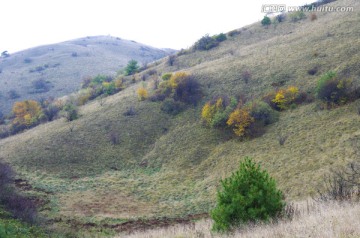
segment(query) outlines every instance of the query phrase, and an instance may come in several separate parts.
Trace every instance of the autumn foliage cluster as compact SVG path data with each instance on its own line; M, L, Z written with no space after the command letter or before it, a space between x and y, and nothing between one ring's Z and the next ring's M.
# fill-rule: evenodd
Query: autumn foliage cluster
M111 76L102 75L98 75L95 77L89 77L84 79L82 85L82 89L79 93L78 100L78 105L83 105L87 102L96 98L103 95L107 96L112 95L120 91L125 88L124 85L123 80L120 76L116 78L111 77Z
M213 128L231 129L238 137L248 136L252 136L258 133L260 128L277 120L277 114L267 103L260 101L253 101L245 102L245 99L238 100L234 98L229 98L225 96L219 96L207 102L202 109L201 116L204 124Z
M27 100L20 102L16 102L13 107L13 112L15 116L13 123L17 125L23 125L29 127L39 122L39 121L44 115L42 111L42 109L40 105L37 101L31 100Z
M240 137L249 136L254 136L259 134L263 131L263 127L276 121L278 117L277 111L282 111L288 109L293 105L302 101L303 93L300 93L298 88L294 86L289 86L288 88L280 89L267 95L260 100L245 101L245 99L237 100L234 98L229 99L229 98L225 96L217 97L207 102L202 109L201 116L204 123L208 126L222 128L231 128L235 134Z
M275 105L275 108L279 110L285 110L289 108L295 102L298 97L299 93L299 89L297 87L293 86L289 86L289 87L285 89L281 89L276 92L275 96L272 100L272 101Z
M186 72L178 72L174 73L168 73L164 75L163 80L153 94L149 96L149 100L154 102L158 101L162 102L161 110L169 114L175 115L188 105L195 105L201 99L202 93L200 85L195 77ZM139 91L138 93L139 99L140 99Z

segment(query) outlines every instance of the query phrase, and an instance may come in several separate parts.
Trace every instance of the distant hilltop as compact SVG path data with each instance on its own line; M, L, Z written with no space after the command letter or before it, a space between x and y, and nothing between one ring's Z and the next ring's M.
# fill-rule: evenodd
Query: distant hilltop
M111 36L88 36L55 44L40 46L14 53L4 51L0 60L0 103L0 110L5 114L9 113L14 102L29 99L33 99L38 100L42 98L63 96L78 90L84 77L91 76L95 76L99 74L113 75L127 64L129 60L133 59L142 64L151 62L176 52L175 50L169 49L160 49L133 41ZM33 88L34 82L39 80L46 82L48 90L37 90Z

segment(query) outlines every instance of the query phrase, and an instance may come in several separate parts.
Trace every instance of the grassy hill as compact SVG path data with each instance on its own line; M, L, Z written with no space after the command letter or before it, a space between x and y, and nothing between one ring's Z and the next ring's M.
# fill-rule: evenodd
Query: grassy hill
M7 114L11 109L14 102L27 99L35 99L64 96L78 90L84 77L95 76L99 74L113 75L127 64L129 60L133 59L141 63L148 63L163 57L174 52L174 50L166 49L159 49L132 41L109 36L92 36L55 44L37 47L11 54L10 57L0 59L0 83L2 86L0 89L0 110ZM34 83L39 80L43 80L45 84L43 88L37 89ZM15 90L19 97L8 93Z
M359 13L355 11L346 13L318 12L315 22L307 18L294 23L288 17L285 22L265 28L258 23L238 29L236 34L209 51L191 51L178 54L170 67L166 59L152 65L148 70L156 70L158 76L166 72L185 71L195 76L201 84L204 96L201 102L175 116L168 115L160 110L160 102L138 101L136 89L145 85L151 92L152 79L145 81L139 80L122 91L108 98L105 103L91 102L80 108L80 119L70 122L61 119L44 124L20 134L0 140L0 157L14 166L20 177L33 187L29 192L38 195L48 202L42 212L58 226L71 226L91 232L121 231L139 219L145 220L164 217L174 218L206 213L214 206L216 190L219 180L227 176L238 167L239 161L245 156L251 156L265 168L277 181L289 201L299 200L316 194L316 190L321 186L323 177L329 170L360 158L360 131L359 100L331 110L320 110L316 101L280 113L279 121L267 127L264 135L251 139L241 140L230 137L221 131L204 127L200 119L201 108L206 101L217 95L259 97L280 87L294 85L313 95L319 76L331 70L336 70L341 76L353 79L355 83L360 83L360 31L358 27ZM357 0L342 0L330 4L335 5L360 7ZM247 84L241 77L245 69L251 73L251 78ZM280 134L288 137L284 145L280 145L278 139ZM112 143L111 137L114 133L118 138L118 143ZM132 107L136 113L130 116L125 113ZM317 69L314 75L307 73L311 69Z

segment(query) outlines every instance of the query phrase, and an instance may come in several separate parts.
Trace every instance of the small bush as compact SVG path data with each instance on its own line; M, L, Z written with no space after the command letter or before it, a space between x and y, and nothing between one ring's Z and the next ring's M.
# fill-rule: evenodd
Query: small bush
M286 17L287 16L283 13L278 15L275 17L275 20L280 23L285 21Z
M112 145L116 145L120 143L120 138L118 133L114 131L111 131L108 135L109 141L110 141Z
M155 102L156 101L162 101L170 97L174 100L187 104L196 104L201 97L202 93L200 85L196 79L191 75L185 72L177 72L173 74L172 73L169 79L159 84L159 88L155 92L155 94L150 96L150 100ZM166 79L169 77L167 73L166 76L162 76Z
M244 72L243 70L242 77L243 81L247 84L251 79L252 77L251 72L249 70L245 70Z
M171 98L167 98L162 102L161 109L164 112L171 115L176 115L180 113L184 108L184 107L183 103L176 101L175 100Z
M6 94L8 94L8 98L11 99L16 99L20 97L20 96L16 90L11 90Z
M221 42L227 40L226 34L222 33L221 33L217 35L214 35L213 37L217 42Z
M28 64L32 62L32 59L30 58L25 58L24 61L24 63Z
M31 92L33 93L41 93L48 92L50 88L49 82L47 82L43 79L40 79L36 80L32 82L32 86L34 90L34 91Z
M162 75L162 80L166 81L170 79L172 75L172 73L166 73Z
M51 103L43 108L43 112L48 121L53 121L57 116L60 110L60 109L56 104L52 103Z
M3 113L0 109L0 125L4 123L5 118Z
M316 66L312 68L307 71L308 74L311 75L315 75L318 71L318 66Z
M355 201L359 201L360 195L360 166L359 162L351 162L344 168L332 171L332 172L324 177L324 187L323 191L318 190L319 197L315 199L322 201L327 201L331 200L336 201L343 201L355 199Z
M218 45L218 41L211 37L208 34L204 36L195 43L193 47L194 50L198 50L202 51L209 50L212 48L216 47Z
M287 135L279 135L278 138L279 145L282 145L280 146L284 145L288 137Z
M176 73L170 78L169 82L170 84L173 88L173 96L174 100L183 102L187 104L191 104L195 105L198 102L202 95L201 88L199 82L191 75L185 73L179 72L180 73Z
M137 90L138 98L140 101L143 101L147 99L148 97L148 91L143 87L142 87Z
M290 18L292 22L296 22L306 18L306 16L304 12L302 11L294 11L296 12L291 12L289 15Z
M168 66L173 66L176 59L176 55L172 55L168 56L168 57L166 62Z
M282 213L285 206L282 192L277 189L275 180L264 170L250 158L246 157L240 164L239 169L229 177L221 181L221 189L217 193L217 205L210 213L211 217L214 221L213 230L218 231L227 231L240 225L249 222L254 222L259 220L263 221L267 221L278 216Z
M337 73L333 71L330 71L325 74L321 76L318 82L316 90L316 94L317 98L321 100L327 104L327 106L331 106L344 104L350 99L351 91L351 80L344 79L340 79L337 75Z
M316 13L311 13L310 18L311 21L313 21L317 20L317 17Z
M246 106L249 108L251 117L253 117L260 125L265 126L275 122L279 119L279 113L271 108L268 104L262 101L252 101Z
M293 104L297 101L299 94L299 90L298 88L293 86L290 86L286 89L281 89L276 92L275 97L271 100L273 104L270 104L271 107L272 105L274 109L279 110L285 110L287 109Z
M127 109L123 114L125 116L132 116L136 115L136 112L134 107L132 106L131 106L128 108Z
M78 119L79 115L78 114L78 109L74 104L70 103L66 104L63 108L64 118L65 116L66 120L70 122L71 121Z
M92 97L92 95L91 90L87 90L83 92L80 92L80 93L77 98L77 105L81 106L86 104Z
M233 30L227 33L227 34L229 37L233 37L240 34L242 32L236 29L234 30Z
M262 25L266 27L268 27L271 23L271 19L269 17L265 16L264 17L261 22Z

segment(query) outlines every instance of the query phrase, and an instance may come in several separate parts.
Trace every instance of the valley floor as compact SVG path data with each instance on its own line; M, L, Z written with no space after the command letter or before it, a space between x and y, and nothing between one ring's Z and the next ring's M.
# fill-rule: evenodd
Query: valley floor
M142 232L138 232L128 235L120 235L116 237L139 238L165 238L175 237L179 238L216 237L264 237L325 237L329 238L340 237L360 237L360 203L338 202L319 203L319 202L308 201L296 204L298 215L291 221L281 221L275 224L260 224L253 226L246 226L230 235L220 235L211 232L212 220L203 220L191 225L179 225L171 227Z

